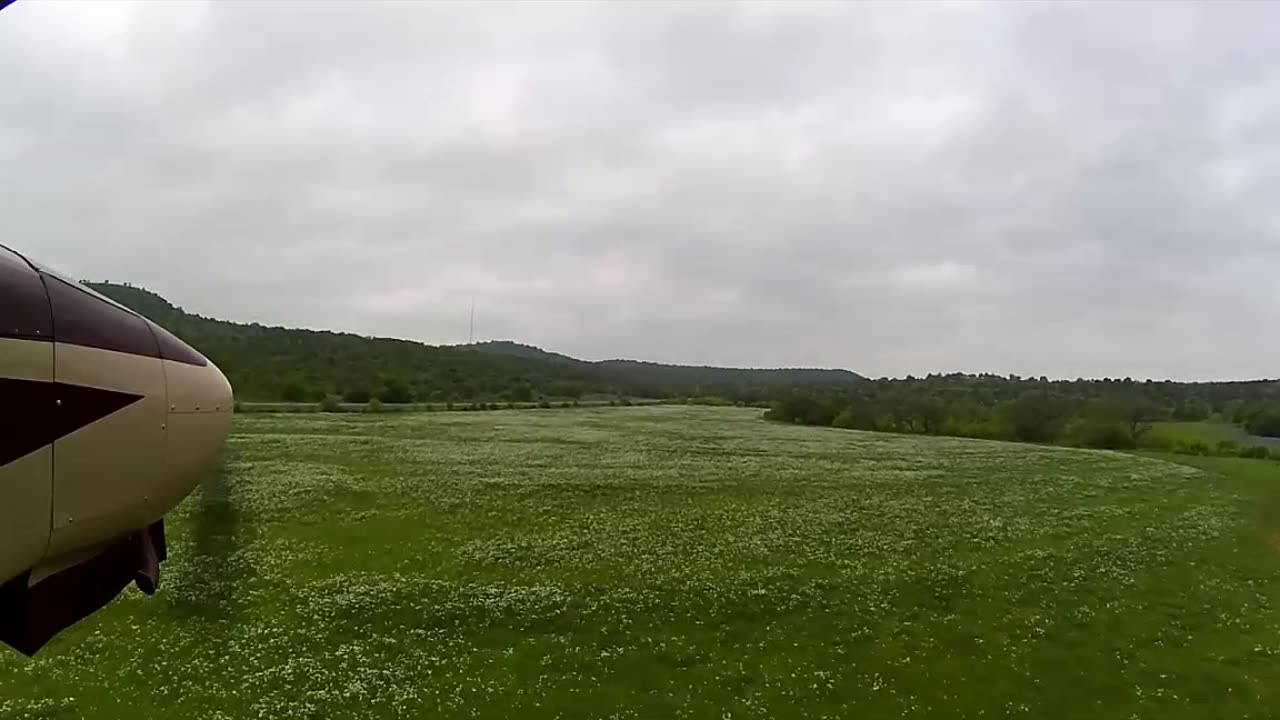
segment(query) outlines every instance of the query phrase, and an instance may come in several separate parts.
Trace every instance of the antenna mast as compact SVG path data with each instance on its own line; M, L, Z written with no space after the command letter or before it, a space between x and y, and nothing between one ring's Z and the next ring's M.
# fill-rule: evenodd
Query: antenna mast
M475 302L473 298L471 305L469 328L469 333L468 344L474 344L474 331L475 309Z

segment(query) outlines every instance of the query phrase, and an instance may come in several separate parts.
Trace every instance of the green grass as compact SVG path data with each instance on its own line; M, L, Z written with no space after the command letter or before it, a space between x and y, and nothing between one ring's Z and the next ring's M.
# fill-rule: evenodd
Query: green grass
M525 410L566 409L614 406L622 404L617 398L587 398L575 400L570 398L548 399L549 408L541 406L539 401L519 402L493 401L496 410ZM401 412L472 412L475 405L489 405L490 401L462 401L454 403L436 402L414 403L384 403L379 411L384 413ZM260 413L313 413L322 412L322 404L318 402L239 402L237 406L239 414ZM626 398L625 405L643 405L677 404L673 401L649 398ZM368 412L368 403L352 403L340 402L337 411L359 413Z
M1280 553L1280 463L1270 460L1257 460L1234 457L1188 456L1155 451L1142 451L1143 456L1182 464L1204 471L1211 482L1242 499L1247 517L1246 532L1252 532L1260 539L1274 546Z
M1250 435L1239 426L1221 422L1156 422L1144 436L1144 444L1163 447L1172 447L1180 442L1189 443L1200 441L1213 448L1222 440L1233 440L1243 446L1256 445L1265 445L1280 449L1280 438L1270 438Z
M225 472L174 514L164 587L154 599L133 592L60 638L34 661L0 652L0 718L821 718L1269 718L1280 703L1280 554L1268 541L1276 463L1178 457L1200 468L1122 454L969 440L873 434L765 423L754 409L637 406L554 412L248 416L237 419Z

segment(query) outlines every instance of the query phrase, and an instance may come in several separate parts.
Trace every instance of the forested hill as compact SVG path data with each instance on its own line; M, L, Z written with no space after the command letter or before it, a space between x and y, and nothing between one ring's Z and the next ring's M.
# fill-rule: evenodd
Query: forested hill
M666 388L673 387L701 389L706 393L734 395L736 390L747 388L777 389L784 388L843 387L864 380L862 376L847 370L833 369L745 369L702 366L687 366L618 359L599 361L585 361L511 341L492 341L462 347L488 354L518 357L572 366L591 376L603 380L623 383L636 390L635 394L648 397L662 397L668 394Z
M860 376L844 370L760 370L680 366L617 360L590 363L510 341L467 346L433 346L411 341L364 337L359 335L228 322L190 314L144 288L108 283L89 283L93 289L129 307L182 337L220 366L235 387L238 399L253 401L317 401L333 394L349 402L363 402L375 396L386 402L509 401L622 394L640 397L716 396L750 403L773 399L800 387L837 391L861 380Z

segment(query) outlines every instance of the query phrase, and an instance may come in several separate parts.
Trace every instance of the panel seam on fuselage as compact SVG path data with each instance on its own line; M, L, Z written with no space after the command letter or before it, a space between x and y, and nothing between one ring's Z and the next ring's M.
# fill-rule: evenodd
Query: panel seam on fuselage
M45 291L45 300L49 307L50 332L52 345L50 349L51 365L51 379L56 388L58 383L57 364L57 342L52 342L57 336L57 321L53 311L53 303L50 297L47 282L43 274L24 256L19 253L15 253L25 261L35 273ZM55 519L56 480L57 476L56 453L52 449L52 442L49 457L50 476L48 480L49 496L49 504L48 531L45 535L45 546L40 554L41 562L45 559L52 544L52 537ZM56 404L54 411L58 411Z

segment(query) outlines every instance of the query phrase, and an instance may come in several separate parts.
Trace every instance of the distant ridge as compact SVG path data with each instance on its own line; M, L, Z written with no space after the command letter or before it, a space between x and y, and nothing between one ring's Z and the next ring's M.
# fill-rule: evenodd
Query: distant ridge
M573 364L581 364L586 362L570 356L558 353L554 353L535 346L508 340L488 341L464 345L453 346L461 348L489 354L503 355L543 361Z
M842 369L792 368L735 368L668 364L626 359L614 359L599 361L586 361L510 340L477 343L458 347L474 350L479 352L589 367L606 374L610 372L653 375L666 374L679 374L688 376L689 382L713 382L711 378L736 375L746 378L783 378L786 382L798 385L811 385L865 381L864 376Z
M631 360L586 361L508 340L456 346L434 346L414 341L367 337L352 334L228 322L187 313L152 291L126 284L87 283L91 288L149 318L191 343L224 370L242 400L301 402L335 396L350 402L363 402L375 396L387 402L488 402L612 395L659 398L715 396L742 402L761 402L798 388L837 388L864 381L861 376L846 370L812 369L744 369L673 365Z

